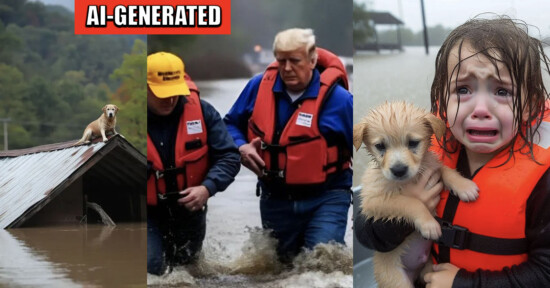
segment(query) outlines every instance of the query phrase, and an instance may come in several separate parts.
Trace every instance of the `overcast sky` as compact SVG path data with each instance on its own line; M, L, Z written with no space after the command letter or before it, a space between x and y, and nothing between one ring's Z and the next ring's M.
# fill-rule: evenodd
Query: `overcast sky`
M493 12L499 14L504 14L524 21L531 25L537 26L540 30L540 34L544 37L550 36L550 0L424 0L427 26L434 26L440 24L446 27L453 28L463 23L467 20L481 13L488 12ZM422 21L420 0L354 0L359 3L366 3L369 10L373 10L379 12L389 12L404 22L405 26L416 32L422 30ZM538 37L538 32L530 30L530 35Z

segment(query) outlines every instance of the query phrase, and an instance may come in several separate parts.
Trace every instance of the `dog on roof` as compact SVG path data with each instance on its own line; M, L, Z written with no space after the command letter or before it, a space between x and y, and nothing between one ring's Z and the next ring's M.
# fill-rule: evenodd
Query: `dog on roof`
M83 143L88 144L92 140L101 136L104 143L108 140L105 134L110 134L114 135L118 134L115 129L116 123L116 115L119 109L116 105L112 104L106 104L102 109L103 112L99 118L89 124L84 131L82 138L74 145L78 145Z

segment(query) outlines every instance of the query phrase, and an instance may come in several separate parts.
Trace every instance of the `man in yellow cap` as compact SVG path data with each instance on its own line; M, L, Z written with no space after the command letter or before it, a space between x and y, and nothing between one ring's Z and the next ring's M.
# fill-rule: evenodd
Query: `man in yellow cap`
M148 240L147 247L147 267L148 273L160 275L175 265L187 264L197 259L205 236L206 222L207 200L216 193L226 189L240 169L240 155L219 114L209 103L199 99L199 92L196 86L185 72L183 61L176 55L164 52L159 52L147 56L147 75L148 93L147 97L148 113L147 157L148 164L147 197Z

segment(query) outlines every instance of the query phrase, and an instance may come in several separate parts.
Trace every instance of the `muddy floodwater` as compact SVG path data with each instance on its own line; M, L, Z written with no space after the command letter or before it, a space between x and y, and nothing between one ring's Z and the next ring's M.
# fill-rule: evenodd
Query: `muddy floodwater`
M287 287L352 287L352 263L353 259L352 252L351 208L345 239L347 246L333 244L321 245L312 251L308 251L297 257L292 268L285 267L276 260L275 241L262 232L259 208L259 199L255 194L256 176L244 167L235 180L226 191L219 193L208 201L209 208L207 219L207 233L203 248L203 258L195 265L175 268L173 272L163 276L147 275L147 282L149 287L260 287L264 288ZM236 80L210 81L198 81L197 85L201 91L201 97L213 105L223 117L230 108L247 82L247 78Z
M119 223L115 228L98 225L90 225L38 228L0 229L0 287L144 287L146 282L146 222L129 224Z

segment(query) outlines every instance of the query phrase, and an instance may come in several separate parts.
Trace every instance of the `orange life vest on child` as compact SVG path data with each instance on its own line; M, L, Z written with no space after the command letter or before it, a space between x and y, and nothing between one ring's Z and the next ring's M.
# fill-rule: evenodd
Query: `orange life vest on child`
M345 68L337 56L326 50L317 47L318 60L317 65L323 69L320 75L321 86L317 98L313 99L305 99L290 118L280 136L276 137L276 98L272 90L278 74L278 65L276 61L269 65L264 74L260 85L253 112L249 120L248 135L249 142L259 136L262 141L262 147L261 156L266 165L264 173L266 179L273 178L279 178L287 184L319 184L325 182L327 174L335 172L339 169L345 169L350 167L350 159L343 156L342 147L328 147L326 141L319 130L318 122L321 109L333 86L339 81L348 90L348 83Z
M455 196L449 198L449 191L441 192L441 200L437 208L437 216L441 217L447 223L442 225L443 236L438 241L455 248L441 247L434 242L434 249L440 257L443 249L449 258L451 264L472 272L477 269L498 270L525 262L528 257L528 245L525 234L526 222L526 207L527 201L537 183L550 166L550 133L540 130L550 129L550 124L546 118L539 128L541 136L537 144L533 145L535 158L542 166L533 161L529 156L518 152L504 165L497 167L506 161L510 153L507 149L497 155L481 168L473 178L480 190L479 197L476 201L468 203L458 201ZM456 168L459 151L442 158L445 165L452 168ZM456 213L452 213L452 207L456 207ZM447 201L449 205L446 210Z
M191 94L186 97L187 102L184 105L183 111L178 126L175 149L175 163L176 167L171 169L165 169L159 154L149 135L147 135L147 161L152 163L153 172L149 175L147 183L147 205L157 205L157 197L166 194L166 185L164 177L167 173L176 173L177 182L179 191L186 189L184 188L200 185L204 179L208 171L209 165L208 156L207 133L199 97L199 91L197 87L189 77L185 74L185 79L190 90Z

